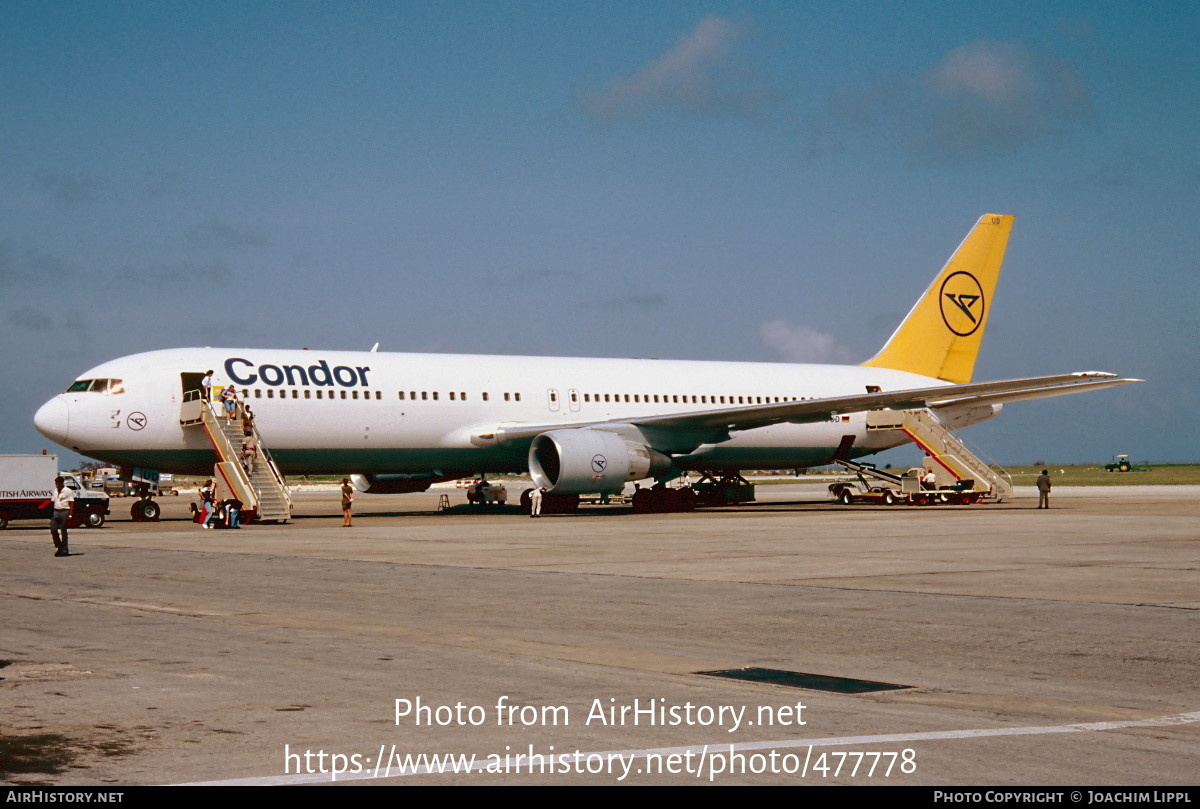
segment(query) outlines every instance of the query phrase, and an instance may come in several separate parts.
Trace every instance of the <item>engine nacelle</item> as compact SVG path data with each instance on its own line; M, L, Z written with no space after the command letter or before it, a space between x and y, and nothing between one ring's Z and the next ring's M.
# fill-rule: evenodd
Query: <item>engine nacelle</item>
M536 437L531 444L528 459L530 472L535 486L546 488L548 492L566 494L619 493L626 482L643 479L667 470L673 464L669 457L644 445L628 441L615 433L587 428L549 431Z

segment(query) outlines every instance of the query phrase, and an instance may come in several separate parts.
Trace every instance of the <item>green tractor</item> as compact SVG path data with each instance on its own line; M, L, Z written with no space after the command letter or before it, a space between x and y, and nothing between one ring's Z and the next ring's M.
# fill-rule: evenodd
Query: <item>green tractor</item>
M1133 466L1130 462L1127 454L1113 455L1113 462L1109 463L1105 465L1105 470L1109 472L1131 472L1129 471L1141 472L1150 471L1147 469Z

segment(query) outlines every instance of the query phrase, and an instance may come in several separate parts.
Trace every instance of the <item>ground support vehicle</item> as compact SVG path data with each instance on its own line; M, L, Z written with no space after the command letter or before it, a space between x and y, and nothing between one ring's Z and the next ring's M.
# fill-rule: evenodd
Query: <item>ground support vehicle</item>
M468 504L477 505L497 504L502 505L507 502L507 489L501 484L493 484L484 479L473 482L467 492Z
M913 468L900 473L876 468L873 464L839 460L835 462L855 472L857 481L839 481L829 485L830 496L844 505L860 503L919 505L947 504L968 505L979 501L984 494L975 490L974 481L969 479L957 480L953 485L931 488L922 483L924 468Z
M86 489L76 474L58 471L58 457L53 455L0 455L0 529L6 528L12 520L44 520L48 522L52 515L52 507L55 490L54 481L57 476L63 476L67 487L75 491L76 499L68 527L102 527L109 513L109 498L104 493Z

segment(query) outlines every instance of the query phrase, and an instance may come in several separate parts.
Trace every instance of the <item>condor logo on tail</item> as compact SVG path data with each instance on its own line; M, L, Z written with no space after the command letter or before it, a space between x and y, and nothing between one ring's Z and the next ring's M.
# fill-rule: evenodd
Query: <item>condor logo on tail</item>
M956 335L965 337L974 333L980 326L984 320L985 304L983 290L974 276L964 271L958 271L949 275L942 284L939 299L942 318L946 326Z

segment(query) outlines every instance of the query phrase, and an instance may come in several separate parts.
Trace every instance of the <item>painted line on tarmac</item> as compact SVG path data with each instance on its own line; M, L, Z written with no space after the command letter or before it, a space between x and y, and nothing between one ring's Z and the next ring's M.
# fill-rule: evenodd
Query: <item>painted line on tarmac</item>
M1093 722L1063 725L972 729L820 738L800 740L796 739L763 742L729 743L662 748L593 752L572 752L554 751L543 754L547 761L584 761L599 756L607 761L618 757L630 761L654 756L689 755L698 756L750 752L761 750L839 746L997 737L1109 731L1134 728L1173 726L1200 722L1200 710L1139 720ZM464 754L474 762L467 766L456 768L448 764L438 767L426 765L402 772L381 762L372 770L367 763L364 771L339 773L335 778L329 773L304 773L187 783L180 786L270 786L336 782L403 777L415 775L461 774L486 771L497 766L495 756ZM501 774L528 774L529 766L506 768L501 757ZM435 754L458 763L463 754ZM554 774L554 764L546 764L547 774ZM380 759L384 758L385 745L380 746ZM333 754L325 753L327 759Z

